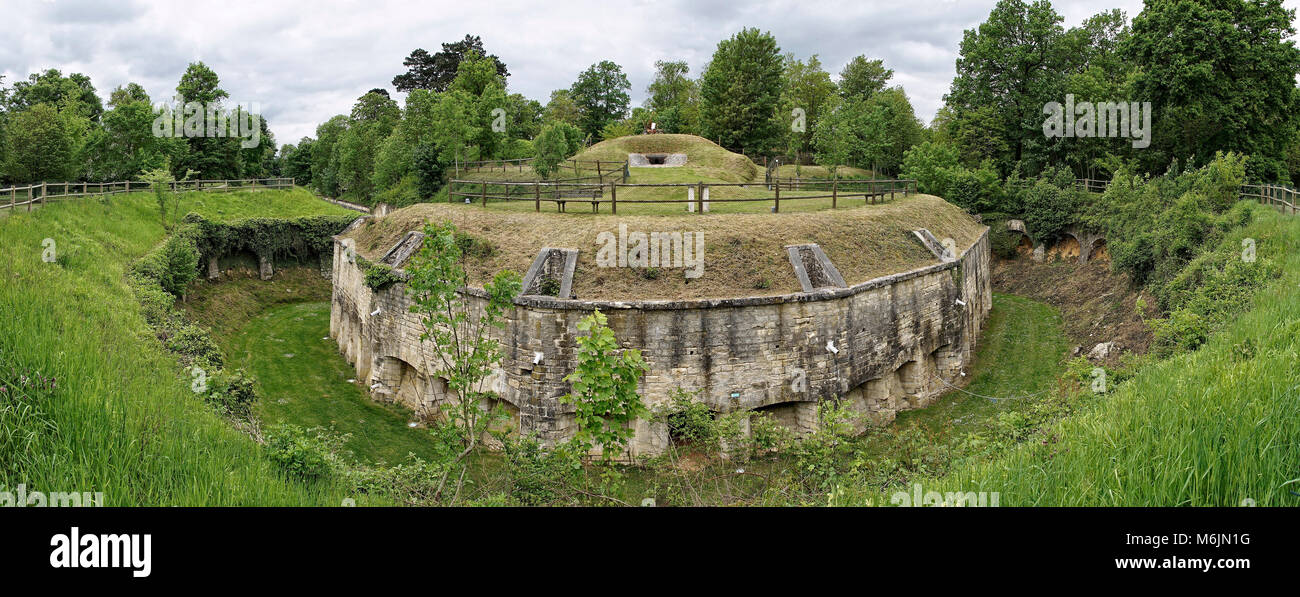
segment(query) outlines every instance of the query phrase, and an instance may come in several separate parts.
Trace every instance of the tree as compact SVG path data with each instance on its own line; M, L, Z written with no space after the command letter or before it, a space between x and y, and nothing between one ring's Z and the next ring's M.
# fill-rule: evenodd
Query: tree
M534 142L535 158L533 164L535 172L543 178L548 178L557 171L558 165L578 150L574 146L574 140L581 136L581 132L574 126L564 122L553 122L544 126Z
M66 180L74 169L75 143L66 118L60 114L56 108L48 104L40 103L11 115L6 132L7 159L5 170L15 181L30 182Z
M205 104L218 104L229 97L228 93L220 87L220 80L217 74L203 62L199 61L188 65L176 88L178 94L187 102L199 102Z
M857 99L866 100L885 89L889 80L893 77L894 71L884 67L883 59L868 60L865 55L859 55L850 60L842 70L840 74L839 91L842 97L847 100Z
M983 129L997 155L988 156L995 160L1001 173L1008 174L1017 162L1031 161L1034 173L1046 161L1042 132L1042 108L1049 101L1064 101L1060 96L1068 63L1063 42L1062 17L1044 0L1028 4L1022 0L1000 0L984 23L964 34L956 67L957 75L945 100L959 122L977 115L981 125L968 128ZM974 148L963 147L963 153L974 152Z
M769 151L780 141L780 128L775 117L781 94L782 60L780 49L772 35L752 28L748 28L719 43L710 63L701 78L701 121L704 134L724 147L764 153Z
M338 154L335 150L337 143L349 126L348 116L337 115L318 126L316 130L316 139L311 148L311 178L316 189L327 196L332 197L338 197L341 193L338 176Z
M560 402L574 405L577 430L572 440L587 450L599 446L604 460L609 461L623 453L628 441L635 433L633 426L636 420L648 412L637 391L637 386L647 367L639 350L620 348L604 314L597 310L577 324L578 330L588 334L576 338L578 363L575 370L564 379L572 383L572 392L560 398Z
M92 122L97 122L103 111L103 106L88 76L76 72L66 77L58 69L49 69L43 72L31 74L26 81L16 81L7 99L7 107L10 112L18 112L42 103L54 107L60 111L71 111L75 114Z
M420 342L431 341L440 366L435 374L447 380L448 389L455 396L442 406L444 415L457 432L464 448L455 459L458 464L476 447L482 434L487 431L492 414L483 406L493 395L484 387L484 380L503 356L500 342L490 336L492 328L504 329L506 311L513 308L513 301L522 289L519 274L506 270L501 271L484 288L488 298L479 306L474 306L464 293L470 283L464 267L462 252L456 240L456 228L450 221L440 224L425 224L422 247L407 264L406 292L412 299L411 312L419 315L424 328ZM448 476L445 471L436 493L440 496Z
M203 136L187 136L188 151L184 160L175 165L181 170L194 170L201 178L218 179L239 178L242 174L241 168L240 143L236 137L206 136L211 132L205 128ZM218 75L201 61L189 64L179 81L176 90L186 105L185 110L187 119L194 117L187 106L192 102L197 102L203 110L222 110L222 101L230 96L221 86ZM205 115L198 115L199 120L203 119Z
M579 75L577 80L570 89L571 96L580 113L579 126L587 135L596 136L605 126L626 116L631 101L628 92L631 86L621 67L613 62L606 60L593 65Z
M1297 137L1297 109L1296 76L1300 69L1300 51L1289 38L1297 34L1293 24L1295 11L1284 8L1279 0L1149 0L1135 20L1121 51L1132 63L1136 74L1134 85L1135 95L1152 102L1154 113L1152 139L1153 150L1142 153L1142 164L1147 171L1162 169L1174 158L1194 158L1198 164L1209 163L1217 150L1232 150L1251 155L1249 173L1262 179L1277 180L1287 176L1284 158L1288 145Z
M109 108L115 108L127 102L143 102L147 104L151 104L151 99L146 90L139 84L132 82L124 86L120 86L114 89L110 94L110 98L108 104Z
M854 142L855 135L852 128L850 108L842 107L820 119L814 130L812 144L816 151L816 159L818 163L828 168L833 176L837 175L838 167L848 163Z
M109 103L110 109L103 114L100 127L92 130L87 143L87 177L97 180L115 180L133 179L143 171L159 168L165 164L178 162L183 159L186 147L184 140L173 137L158 137L153 134L153 124L156 114L149 97L139 85L133 83L124 88L120 87L113 92Z
M461 60L471 52L475 52L491 61L497 74L503 83L509 74L505 64L496 56L487 53L479 36L466 35L461 41L442 44L442 51L432 55L422 49L416 49L404 60L403 65L408 68L408 72L394 77L392 84L400 92L406 92L415 89L426 89L438 92L447 90L459 71Z
M544 121L555 122L565 122L577 126L581 118L581 112L568 89L559 89L552 92L548 103L545 108L543 117Z
M795 59L792 54L785 57L781 98L780 117L785 118L783 130L786 139L785 146L790 152L806 152L812 149L814 132L817 124L836 104L836 86L822 66L818 56L814 54L805 62ZM795 110L800 110L801 119L796 121Z
M924 142L910 149L905 152L901 174L903 178L916 180L919 192L937 195L946 194L952 171L958 167L957 147L935 142Z
M427 142L416 147L413 156L413 166L416 176L416 186L419 197L423 199L428 199L438 192L443 185L443 178L446 168L446 164L442 159L436 146Z
M295 184L305 186L312 185L311 163L314 140L309 137L302 137L296 145L287 144L282 147L280 154L280 175L294 179Z
M699 92L699 82L688 78L689 68L685 61L660 61L655 62L656 73L654 78L647 88L646 107L652 111L657 130L667 133L677 133L696 134L700 133Z
M339 189L346 196L365 202L372 200L375 189L374 176L376 158L385 141L396 127L401 117L400 107L390 98L379 94L366 93L354 105L347 129L340 135L336 148L338 155L337 170Z

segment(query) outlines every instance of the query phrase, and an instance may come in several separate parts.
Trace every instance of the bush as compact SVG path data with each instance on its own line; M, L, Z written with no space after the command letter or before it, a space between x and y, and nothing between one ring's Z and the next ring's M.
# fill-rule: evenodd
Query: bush
M584 474L581 449L566 443L546 450L535 437L527 436L519 438L507 438L504 442L503 452L511 485L510 496L521 504L529 506L553 505L566 497L569 487L579 484Z
M252 409L258 398L253 380L247 376L242 369L232 374L219 373L208 380L209 388L206 398L209 402L219 413L231 418L246 420L253 418Z
M432 144L422 144L415 149L414 156L415 188L420 198L427 199L435 195L442 187L446 166L436 145Z
M270 459L290 476L309 480L329 477L345 470L345 463L341 454L344 445L350 437L350 433L341 435L322 427L304 428L298 425L288 424L278 424L268 428L266 435L266 450Z
M1060 237L1064 230L1076 221L1077 193L1071 189L1063 189L1044 180L1040 179L1022 194L1024 215L1027 230L1036 245L1053 241Z
M952 168L945 175L948 180L948 187L944 191L946 200L959 206L972 213L982 213L1003 209L1005 204L1003 187L998 173L986 163L978 169Z
M904 154L901 177L917 180L919 192L937 195L947 194L953 171L958 168L958 153L956 147L928 141L908 149Z

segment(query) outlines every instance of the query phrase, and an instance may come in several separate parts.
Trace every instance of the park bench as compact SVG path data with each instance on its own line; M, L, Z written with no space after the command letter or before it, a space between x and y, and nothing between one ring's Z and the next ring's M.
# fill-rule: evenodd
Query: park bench
M594 213L599 212L599 204L603 195L603 186L591 189L580 189L563 191L559 191L556 196L556 201L559 212L565 212L567 199L580 200L586 200L590 201Z

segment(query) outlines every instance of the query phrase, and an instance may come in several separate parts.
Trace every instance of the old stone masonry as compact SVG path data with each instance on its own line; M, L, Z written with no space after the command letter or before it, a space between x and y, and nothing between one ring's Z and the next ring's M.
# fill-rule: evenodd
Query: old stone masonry
M991 304L988 230L964 250L939 243L927 230L916 230L915 237L934 253L937 263L848 286L817 245L789 246L789 258L804 290L789 295L678 301L588 301L557 298L572 279L576 250L543 249L529 271L504 330L494 330L506 355L487 381L502 406L514 416L515 428L549 443L566 440L574 431L573 409L558 402L571 388L563 378L575 370L577 323L596 309L602 310L623 347L641 349L649 368L638 389L650 407L666 402L678 387L692 393L714 411L760 410L799 433L816 426L819 401L842 398L874 424L889 424L899 411L923 407L960 382ZM355 243L345 232L334 239L331 334L377 400L398 401L424 414L436 412L443 401L455 399L437 373L439 360L430 344L420 342L422 326L401 283L371 292L355 259ZM666 448L670 437L664 424L641 420L629 449L632 455L653 455ZM382 260L399 270L419 245L419 233L409 233ZM471 288L466 296L475 306L484 304L483 291Z

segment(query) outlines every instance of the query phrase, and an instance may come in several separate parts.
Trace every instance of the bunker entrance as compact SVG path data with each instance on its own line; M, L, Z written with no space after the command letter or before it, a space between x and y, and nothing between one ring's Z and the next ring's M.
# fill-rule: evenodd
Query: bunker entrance
M667 160L667 154L647 154L645 155L647 162L651 165L665 165Z

